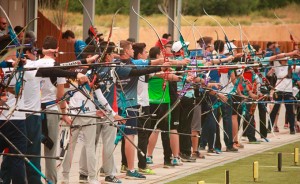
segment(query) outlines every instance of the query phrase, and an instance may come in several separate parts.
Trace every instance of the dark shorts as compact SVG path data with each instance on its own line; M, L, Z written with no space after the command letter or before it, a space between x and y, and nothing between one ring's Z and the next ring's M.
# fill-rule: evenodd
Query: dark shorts
M126 117L131 118L132 118L127 120L125 125L128 126L137 127L137 124L138 122L136 118L133 118L134 117L140 116L139 115L139 106L133 106L135 107L130 107L126 108ZM125 134L128 135L135 135L137 134L137 130L135 129L129 128L125 128L124 131ZM118 109L119 114L122 114L122 110L120 109Z
M232 111L232 115L237 115L238 113L238 109L241 108L241 103L239 102L242 102L242 98L240 96L232 95L232 104L233 108Z
M167 113L169 104L150 104L150 113L153 114L153 113L156 114L156 117L152 118L151 124L151 128L154 128L158 120L162 117ZM157 128L159 129L168 131L170 128L169 122L170 114L168 114L162 121L157 124Z

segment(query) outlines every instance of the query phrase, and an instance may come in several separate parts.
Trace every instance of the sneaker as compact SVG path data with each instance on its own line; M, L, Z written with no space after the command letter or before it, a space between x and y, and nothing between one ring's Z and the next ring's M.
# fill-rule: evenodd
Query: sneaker
M242 136L241 140L243 141L247 141L247 137L246 136Z
M220 154L222 154L222 150L218 148L214 148L216 149L214 150Z
M191 157L191 156L184 154L180 154L180 155L182 162L196 162L196 159Z
M128 166L122 165L121 168L120 172L123 173L127 173L128 168L126 167Z
M237 149L233 147L229 148L227 146L226 151L227 152L236 152L234 153L238 152L238 149Z
M87 183L88 181L88 176L81 174L79 176L79 183Z
M217 152L213 149L209 149L207 152L208 154L206 155L213 156L219 156L220 154L221 153Z
M126 178L125 176L126 179L141 180L145 179L147 178L143 175L139 173L135 170L133 171L135 172L131 172L129 169L126 173Z
M279 132L279 130L278 126L274 126L273 131L275 132Z
M182 160L178 157L174 157L171 161L171 164L174 166L181 166L184 164L180 161Z
M284 124L284 129L288 129L289 128L289 124Z
M146 175L155 175L156 174L152 169L147 166L145 169L139 168L138 171L143 174Z
M149 164L153 164L153 160L151 159L154 157L150 156L147 156L146 159L146 163Z
M167 162L164 162L164 164L163 168L167 168L166 169L170 168L174 168L174 165L170 162L171 163Z
M192 158L197 159L205 159L205 156L203 155L201 155L200 151L194 151L192 154Z
M87 182L90 184L99 184L101 183L97 180L95 179L91 179Z
M295 129L294 131L290 131L290 134L293 135L295 134Z
M123 182L114 176L106 176L105 179L105 183L121 183Z

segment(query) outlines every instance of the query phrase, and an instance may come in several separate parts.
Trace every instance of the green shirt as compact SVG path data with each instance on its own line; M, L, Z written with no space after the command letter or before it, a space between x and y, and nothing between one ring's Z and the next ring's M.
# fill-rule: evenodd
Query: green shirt
M168 81L167 83L166 81L166 87L164 92L163 87L164 79L154 76L149 79L148 86L149 99L150 103L155 104L166 103L170 103L169 85Z

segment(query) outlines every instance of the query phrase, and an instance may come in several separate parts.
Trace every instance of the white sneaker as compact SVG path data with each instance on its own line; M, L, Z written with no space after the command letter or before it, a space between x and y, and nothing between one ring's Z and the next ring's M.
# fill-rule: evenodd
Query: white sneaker
M247 141L248 140L247 137L243 136L242 135L241 141Z
M94 179L90 179L89 182L89 184L100 184L100 182L98 180Z

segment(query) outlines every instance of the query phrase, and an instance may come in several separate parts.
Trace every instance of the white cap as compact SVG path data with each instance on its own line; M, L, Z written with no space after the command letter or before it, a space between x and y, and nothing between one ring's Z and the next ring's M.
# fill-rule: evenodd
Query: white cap
M224 48L224 54L228 54L229 53L228 44L229 43L225 43ZM231 42L229 42L230 46L232 49L236 49L237 47Z
M177 52L179 52L182 47L182 45L180 41L177 41L173 43L172 47L172 51ZM185 42L186 45L189 45L189 42Z

